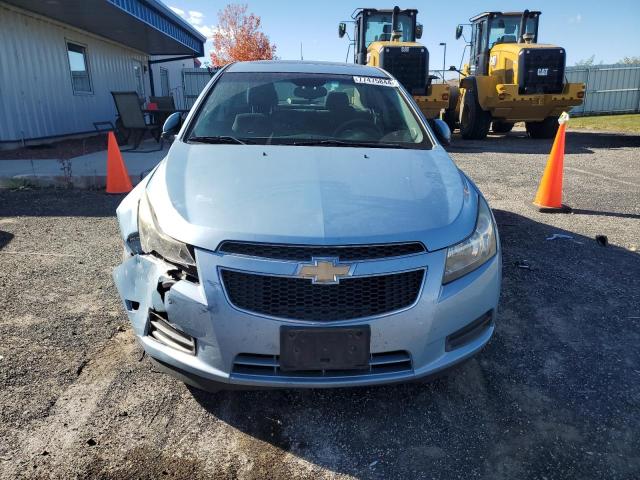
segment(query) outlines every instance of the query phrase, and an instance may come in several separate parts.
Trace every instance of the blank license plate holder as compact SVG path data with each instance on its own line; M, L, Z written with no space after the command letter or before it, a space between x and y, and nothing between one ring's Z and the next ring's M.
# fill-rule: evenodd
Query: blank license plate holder
M331 327L325 328L281 326L280 331L280 370L285 371L352 370L369 368L370 346L370 327L366 325L354 327Z

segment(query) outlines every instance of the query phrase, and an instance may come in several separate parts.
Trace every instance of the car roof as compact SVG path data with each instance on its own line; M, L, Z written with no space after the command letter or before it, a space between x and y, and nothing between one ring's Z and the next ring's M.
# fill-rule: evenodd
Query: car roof
M314 73L365 76L387 78L388 76L385 72L377 68L355 64L333 62L311 61L284 61L280 60L276 61L267 60L263 61L238 62L230 65L226 72L249 72L254 73L258 72L291 73Z

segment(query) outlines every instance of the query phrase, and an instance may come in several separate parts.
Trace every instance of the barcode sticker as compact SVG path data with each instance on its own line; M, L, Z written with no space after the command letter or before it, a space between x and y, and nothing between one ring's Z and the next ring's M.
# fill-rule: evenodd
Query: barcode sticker
M364 84L384 86L391 87L397 87L399 83L395 79L375 77L370 77L354 76L353 79L355 83L360 84Z

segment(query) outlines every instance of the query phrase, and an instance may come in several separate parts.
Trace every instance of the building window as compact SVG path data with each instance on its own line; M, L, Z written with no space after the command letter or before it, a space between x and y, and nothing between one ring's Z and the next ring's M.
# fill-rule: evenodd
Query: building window
M89 94L93 93L88 65L86 47L78 44L67 42L67 48L69 64L74 94Z

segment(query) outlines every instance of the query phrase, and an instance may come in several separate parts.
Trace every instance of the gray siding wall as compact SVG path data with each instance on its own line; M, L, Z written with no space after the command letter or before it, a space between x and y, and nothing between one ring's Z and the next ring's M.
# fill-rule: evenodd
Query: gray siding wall
M9 6L0 1L0 142L75 134L94 130L93 122L115 120L116 112L110 92L121 90L136 90L136 80L134 74L135 60L147 66L148 57L143 53L109 41L88 33ZM66 40L86 46L93 94L74 94L72 86L66 46ZM150 95L147 73L145 79L145 97Z

